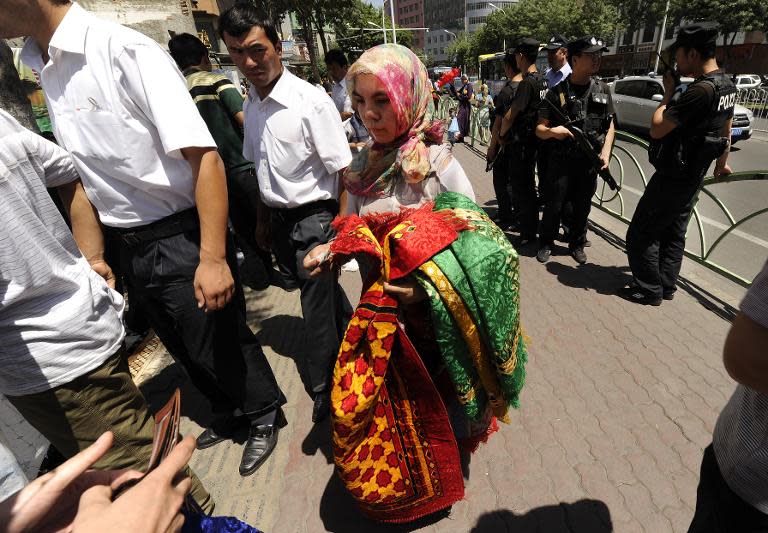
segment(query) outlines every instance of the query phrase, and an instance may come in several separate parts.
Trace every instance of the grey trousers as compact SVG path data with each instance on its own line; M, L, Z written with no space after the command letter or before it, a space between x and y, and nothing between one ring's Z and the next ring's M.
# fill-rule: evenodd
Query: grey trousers
M304 366L309 383L305 384L315 394L329 391L332 372L341 341L352 313L351 305L339 284L335 272L328 272L313 279L303 267L303 261L307 253L318 245L327 243L335 233L331 225L335 213L329 210L323 210L298 218L292 210L274 210L272 217L272 228L271 232L272 248L281 272L299 285L302 311L310 347L306 353L306 359L301 362Z

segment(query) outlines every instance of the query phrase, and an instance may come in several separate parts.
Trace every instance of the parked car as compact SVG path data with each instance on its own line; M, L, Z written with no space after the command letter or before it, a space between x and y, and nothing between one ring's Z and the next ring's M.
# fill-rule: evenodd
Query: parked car
M631 76L617 80L609 85L616 116L616 125L617 129L636 131L646 135L650 129L652 116L663 96L664 91L662 78L646 76ZM749 139L752 135L754 120L753 114L749 109L737 104L734 110L731 135L732 142ZM690 83L693 79L683 79L683 83Z
M761 87L762 79L759 75L755 74L741 74L735 76L735 80L734 82L738 90L739 89L751 89Z

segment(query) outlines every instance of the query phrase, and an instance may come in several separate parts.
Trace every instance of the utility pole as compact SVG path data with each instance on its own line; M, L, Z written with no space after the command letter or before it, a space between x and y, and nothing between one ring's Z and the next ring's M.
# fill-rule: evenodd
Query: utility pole
M670 0L667 0L666 3L664 15L660 33L658 41L657 54L656 53L654 72L658 73L659 62L664 40L665 35L666 31L666 26L668 17L668 13L670 5Z
M392 26L393 36L393 43L397 45L396 27L394 11L394 0L390 0L390 13Z

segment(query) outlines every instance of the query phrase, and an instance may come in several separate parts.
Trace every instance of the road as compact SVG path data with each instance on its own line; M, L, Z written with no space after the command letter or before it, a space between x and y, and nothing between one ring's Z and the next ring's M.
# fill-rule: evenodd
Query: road
M768 213L764 213L741 226L719 244L711 254L711 259L724 267L741 276L751 279L760 269L768 255ZM727 207L735 221L768 206L768 182L749 181L712 186L708 188ZM618 142L614 153L620 156L625 165L623 190L624 212L631 216L644 188L641 176L624 150L632 154L640 165L647 181L653 173L653 167L648 163L646 151L624 142ZM768 149L768 137L754 137L736 144L729 159L729 163L734 172L757 170L768 170L768 158L764 155ZM703 193L698 207L705 238L706 251L730 225L728 218L719 206ZM687 249L698 253L701 248L699 231L694 223L689 229ZM614 161L611 168L616 177L622 173L618 163ZM620 205L617 198L609 205L617 211Z

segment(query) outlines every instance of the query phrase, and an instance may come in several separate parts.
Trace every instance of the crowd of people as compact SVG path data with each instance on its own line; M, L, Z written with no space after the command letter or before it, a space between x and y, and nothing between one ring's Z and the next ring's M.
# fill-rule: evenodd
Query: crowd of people
M498 97L489 154L500 209L496 225L475 202L473 186L445 140L445 124L434 116L433 87L424 65L410 49L392 44L371 48L350 66L342 51L330 51L324 60L333 83L329 92L301 79L283 66L279 32L250 4L238 4L222 13L217 27L233 61L249 82L246 97L226 76L213 72L206 47L194 35L174 35L166 51L141 33L99 19L68 0L10 0L0 11L0 37L28 37L21 58L38 73L48 106L56 143L28 131L0 109L0 274L5 286L0 307L0 392L68 460L0 504L0 531L74 529L100 531L178 530L190 510L212 515L216 503L187 464L194 450L212 447L247 429L238 474L253 475L277 447L286 400L259 343L246 322L245 279L299 291L304 325L314 338L302 361L315 424L330 416L335 463L344 485L366 515L385 522L406 522L447 508L464 496L463 463L519 402L528 354L520 322L518 255L501 229L517 222L522 247L539 239L538 261L548 261L561 222L568 226L570 255L583 264L590 201L600 169L573 147L571 126L578 124L607 169L614 137L610 99L604 85L593 80L605 44L593 35L568 42L557 34L549 42L551 71L536 73L537 40L524 38L506 56L507 85ZM698 79L680 96L670 81L651 133L662 140L655 173L629 232L630 262L637 283L624 296L646 304L672 295L681 257L681 220L687 219L697 182L715 158L718 172L729 172L721 133L730 127L729 86L709 54L713 26L702 24L681 29L676 45L678 66ZM153 419L129 372L123 341L125 300L113 287L122 279L132 308L136 306L212 408L214 417L196 440L185 438L156 470L141 474L153 451ZM749 477L740 470L745 461L765 461L752 444L764 428L729 425L725 420L716 431L714 450L705 452L695 532L735 513L740 521L765 524L765 472ZM765 382L744 369L765 370L762 362L737 352L742 336L765 337L765 280L759 277L729 340L731 373L745 384L726 409L765 417ZM338 268L358 258L364 289L354 311L338 281ZM473 89L464 76L459 91L458 137L466 136ZM66 223L45 187L57 188L67 215ZM540 224L535 169L545 215ZM130 479L136 484L116 497L117 488Z

